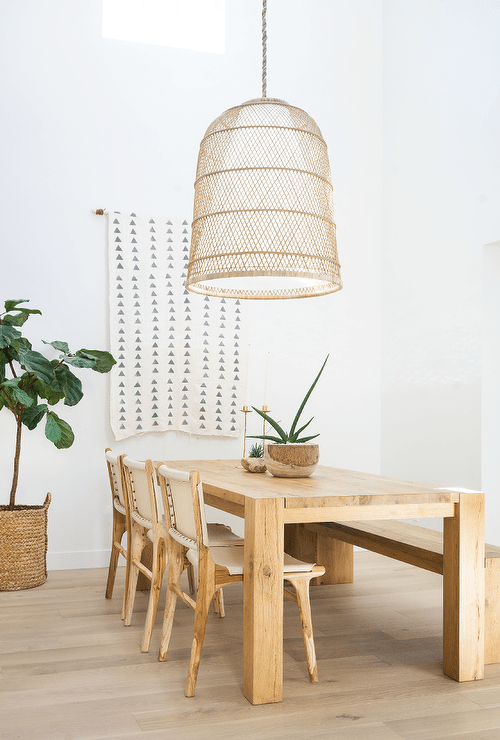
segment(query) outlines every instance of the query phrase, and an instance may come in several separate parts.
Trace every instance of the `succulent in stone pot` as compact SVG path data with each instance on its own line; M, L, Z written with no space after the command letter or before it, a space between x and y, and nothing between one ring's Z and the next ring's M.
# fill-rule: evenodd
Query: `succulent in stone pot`
M313 417L299 428L299 421L305 406L321 375L328 360L328 354L318 374L310 387L301 403L288 432L283 429L281 425L266 413L255 407L251 407L276 431L278 436L270 434L248 435L249 438L263 439L264 443L264 461L269 472L278 477L307 477L312 474L319 460L319 444L309 445L308 443L320 434L304 435L304 431L312 421Z

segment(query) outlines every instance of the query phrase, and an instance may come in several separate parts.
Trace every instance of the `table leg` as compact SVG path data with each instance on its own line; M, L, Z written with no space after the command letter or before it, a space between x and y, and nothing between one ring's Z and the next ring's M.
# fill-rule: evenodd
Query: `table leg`
M485 606L484 587L484 494L477 492L460 493L460 501L455 506L455 517L444 519L443 554L443 672L448 676L458 681L469 681L482 679L484 675L484 610Z
M244 585L243 642L244 678L243 694L254 705L282 701L283 665L283 535L284 530L283 515L284 500L278 498L246 499L245 508Z

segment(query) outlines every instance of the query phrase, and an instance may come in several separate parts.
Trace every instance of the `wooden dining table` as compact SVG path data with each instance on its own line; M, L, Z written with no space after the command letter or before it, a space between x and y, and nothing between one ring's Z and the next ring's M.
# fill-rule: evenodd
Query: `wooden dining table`
M243 694L254 705L281 701L283 689L283 562L285 525L311 522L430 518L443 518L443 673L458 681L481 680L484 675L484 498L483 492L444 487L319 465L310 478L277 478L268 473L252 474L243 469L239 460L171 460L166 464L181 470L199 470L202 479L205 503L240 517L245 521L243 622Z

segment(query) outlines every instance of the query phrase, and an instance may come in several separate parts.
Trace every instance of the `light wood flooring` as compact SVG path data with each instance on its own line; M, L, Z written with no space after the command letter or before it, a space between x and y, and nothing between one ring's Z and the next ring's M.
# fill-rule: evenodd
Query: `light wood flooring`
M500 665L487 666L485 681L459 684L442 675L441 577L370 553L356 552L354 584L313 587L311 597L320 683L309 684L296 605L285 600L284 649L284 701L279 704L252 707L242 695L242 588L239 584L225 589L226 619L210 615L195 698L186 699L183 694L192 634L193 614L182 602L178 605L168 662L157 662L160 613L149 655L139 650L147 596L138 593L133 624L126 629L120 621L124 568L119 569L113 600L103 599L107 569L52 571L45 585L27 591L0 593L0 739L5 740L92 740L110 738L117 740L196 740L212 736L221 740L300 739L357 740L500 740Z

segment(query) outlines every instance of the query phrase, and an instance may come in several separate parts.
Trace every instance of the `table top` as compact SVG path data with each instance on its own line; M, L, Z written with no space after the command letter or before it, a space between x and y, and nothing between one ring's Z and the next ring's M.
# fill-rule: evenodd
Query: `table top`
M286 508L325 507L352 505L356 506L439 503L450 504L458 502L460 492L467 489L455 489L404 480L378 475L323 466L318 466L311 477L305 478L278 478L267 473L251 473L243 469L239 460L170 460L164 462L171 467L183 470L199 470L205 492L242 505L247 498L284 498Z

